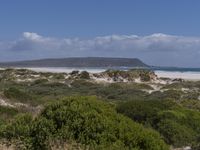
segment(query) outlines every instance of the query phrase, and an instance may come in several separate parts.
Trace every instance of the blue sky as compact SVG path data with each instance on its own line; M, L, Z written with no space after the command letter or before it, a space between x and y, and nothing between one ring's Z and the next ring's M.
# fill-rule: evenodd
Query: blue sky
M185 66L200 67L200 60L197 59L200 57L200 21L199 17L200 11L200 0L19 0L15 1L11 0L0 0L0 61L5 61L57 57L88 56L139 57L145 62L152 65L175 66Z

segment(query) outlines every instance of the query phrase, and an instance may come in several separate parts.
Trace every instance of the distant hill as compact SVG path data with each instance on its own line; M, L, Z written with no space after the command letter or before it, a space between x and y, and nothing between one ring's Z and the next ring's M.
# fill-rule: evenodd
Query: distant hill
M0 67L148 67L148 65L147 65L140 60L136 58L116 58L98 57L70 57L72 58L67 58L49 59L31 60L24 61L8 62L4 62L0 63Z

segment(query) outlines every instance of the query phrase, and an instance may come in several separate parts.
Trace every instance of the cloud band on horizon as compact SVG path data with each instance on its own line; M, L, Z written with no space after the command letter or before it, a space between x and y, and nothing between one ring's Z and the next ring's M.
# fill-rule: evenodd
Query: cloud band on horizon
M62 39L50 37L45 37L40 35L36 33L28 32L24 32L22 38L12 41L0 41L0 61L5 61L26 60L30 59L53 58L76 57L86 57L90 56L103 57L120 57L139 58L149 65L166 66L194 67L200 67L200 37L189 37L169 35L160 33L145 36L129 35L114 35L97 37L90 39L68 38L62 38Z

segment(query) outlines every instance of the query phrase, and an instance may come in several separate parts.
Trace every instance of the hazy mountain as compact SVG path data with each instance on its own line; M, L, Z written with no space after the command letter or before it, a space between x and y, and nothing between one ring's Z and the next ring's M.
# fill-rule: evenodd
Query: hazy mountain
M0 63L0 67L148 67L148 65L147 65L140 60L136 58L116 58L98 57L70 57L72 58L67 58L49 59L31 60L24 61L8 62L4 62Z

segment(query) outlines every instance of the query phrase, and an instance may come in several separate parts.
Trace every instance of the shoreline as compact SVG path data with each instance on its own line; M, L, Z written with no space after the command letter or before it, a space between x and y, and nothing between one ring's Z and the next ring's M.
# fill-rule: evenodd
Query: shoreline
M158 77L161 78L179 79L187 80L192 81L200 81L200 71L173 71L157 70L153 70ZM99 73L107 70L104 68L80 68L60 67L20 67L15 69L27 69L32 70L38 72L44 72L61 73L69 73L75 70L82 71L86 71L90 73ZM0 68L0 70L4 70L6 68Z
M158 77L161 78L180 79L179 78L186 80L195 81L196 81L200 80L200 72L194 71L183 71L185 72L177 71L168 71L162 70L164 71L158 70L153 70ZM105 71L106 71L106 69L100 68L26 68L34 71L50 72L54 72L63 73L61 72L68 73L74 71L74 70L85 71L92 73L99 73Z
M156 75L160 78L164 78L177 79L182 79L192 81L196 81L200 80L200 72L184 71L186 72L174 71L154 71Z

